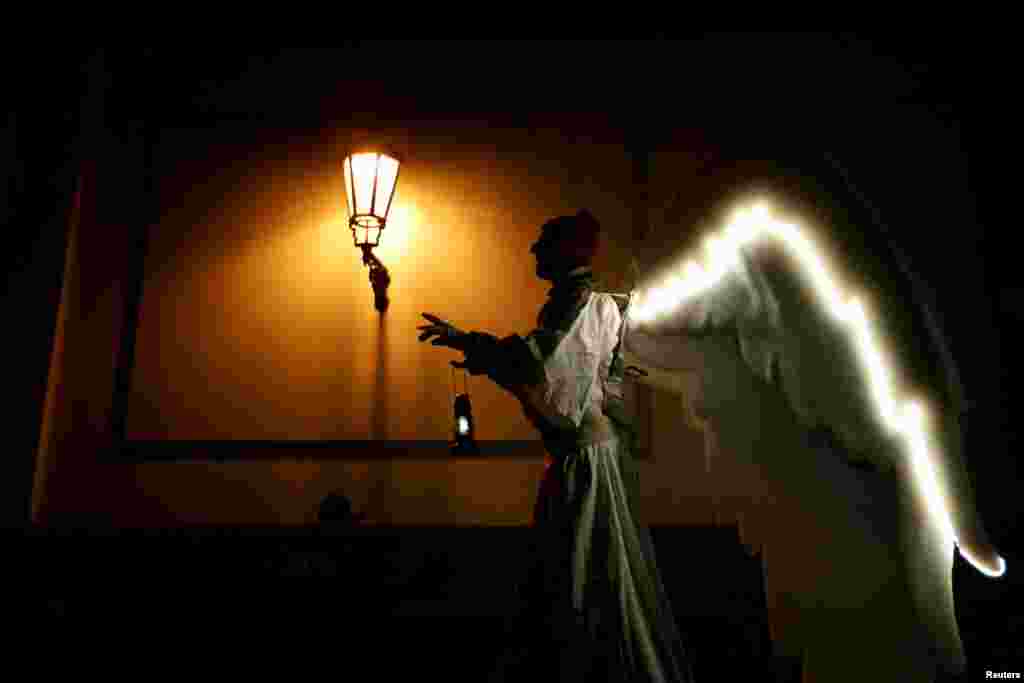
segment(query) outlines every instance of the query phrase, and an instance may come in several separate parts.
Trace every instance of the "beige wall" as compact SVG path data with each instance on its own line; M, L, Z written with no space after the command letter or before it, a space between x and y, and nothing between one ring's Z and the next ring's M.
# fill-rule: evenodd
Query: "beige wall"
M459 355L417 342L415 330L426 310L464 327L503 335L530 330L549 285L535 277L529 249L544 219L591 205L614 235L626 228L626 208L614 193L626 165L622 148L566 145L555 135L490 131L491 143L418 139L408 145L389 226L376 253L392 273L391 307L382 319L374 308L366 272L346 226L339 162L310 148L318 142L293 143L288 150L271 147L232 150L247 157L185 194L165 192L163 217L152 233L128 423L130 438L215 439L446 439L450 431L450 361ZM480 379L472 385L481 439L536 439L512 398ZM205 163L180 164L170 187L185 186L189 178L203 178ZM545 152L544 158L525 152L531 145ZM381 367L386 374L386 387L377 386ZM373 430L377 418L384 420L381 434ZM614 253L603 256L601 265L609 265ZM172 140L168 144L179 149L188 143Z

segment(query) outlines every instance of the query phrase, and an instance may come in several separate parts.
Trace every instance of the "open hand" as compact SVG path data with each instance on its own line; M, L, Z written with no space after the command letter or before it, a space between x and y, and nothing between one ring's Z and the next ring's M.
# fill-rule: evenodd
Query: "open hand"
M461 330L437 317L427 313L422 313L423 317L432 323L429 325L422 325L417 328L421 333L419 336L419 341L425 341L433 337L431 344L435 346L447 346L458 350L462 350L462 343L464 339L464 334Z

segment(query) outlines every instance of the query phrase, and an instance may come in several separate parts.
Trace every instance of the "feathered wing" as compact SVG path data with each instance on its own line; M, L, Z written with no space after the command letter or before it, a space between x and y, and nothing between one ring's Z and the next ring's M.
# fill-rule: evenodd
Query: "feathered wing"
M706 434L708 467L716 473L716 500L749 499L740 510L720 510L738 517L745 544L762 550L774 640L783 653L804 654L809 680L932 680L935 671L963 672L965 659L953 609L952 570L954 543L973 566L992 577L1004 573L1005 563L988 541L978 515L963 460L956 412L934 405L931 418L892 390L899 368L889 368L877 338L880 319L844 298L811 244L792 225L772 223L763 213L729 227L724 238L710 245L706 267L691 265L636 289L626 319L623 346L625 362L649 370L648 381L683 393L688 415L697 417ZM757 481L756 490L738 491L734 481Z

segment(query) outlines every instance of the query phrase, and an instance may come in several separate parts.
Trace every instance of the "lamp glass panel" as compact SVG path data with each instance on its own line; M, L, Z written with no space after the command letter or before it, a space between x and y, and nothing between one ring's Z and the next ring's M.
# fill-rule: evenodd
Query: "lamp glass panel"
M371 212L375 177L377 166L377 154L369 153L351 155L350 161L354 187L354 194L353 201L356 214L365 214Z
M348 211L348 215L350 218L355 215L353 204L352 189L351 157L347 157L343 165L344 169L344 183L346 202Z
M392 197L395 189L399 166L399 162L395 159L385 155L381 155L378 167L377 190L375 198L375 204L372 208L372 214L386 220Z

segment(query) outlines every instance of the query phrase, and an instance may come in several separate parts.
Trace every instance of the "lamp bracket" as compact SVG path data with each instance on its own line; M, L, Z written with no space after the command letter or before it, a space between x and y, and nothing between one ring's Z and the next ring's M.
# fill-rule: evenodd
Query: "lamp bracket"
M389 302L386 291L390 283L391 279L387 269L372 252L372 245L361 245L363 256L363 264L369 266L369 279L374 293L375 301L375 307L379 312L383 312L387 309Z

